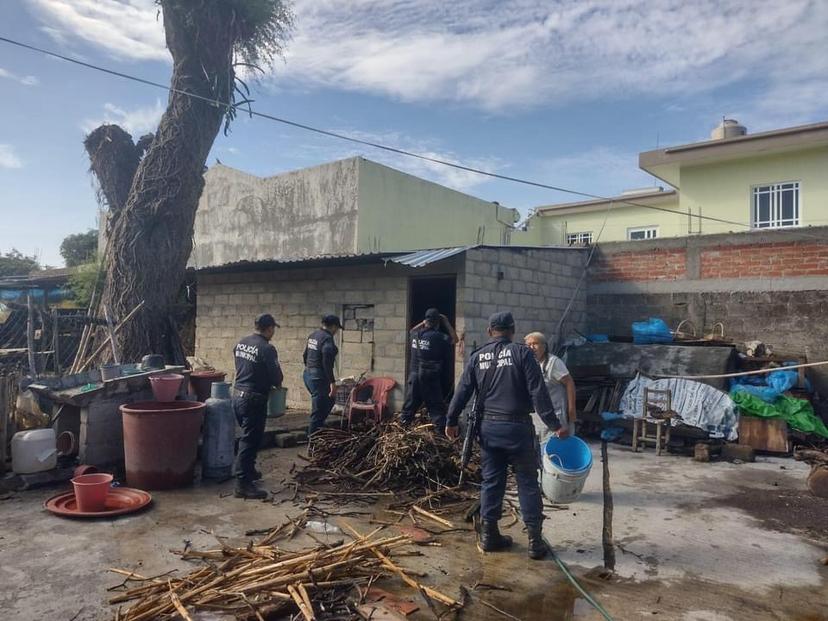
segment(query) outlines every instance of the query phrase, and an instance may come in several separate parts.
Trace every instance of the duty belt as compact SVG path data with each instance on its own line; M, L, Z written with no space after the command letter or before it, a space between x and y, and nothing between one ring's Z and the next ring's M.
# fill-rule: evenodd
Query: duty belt
M263 399L268 397L263 394L251 391L247 391L241 390L234 388L233 390L234 396L243 397L254 397L261 398Z
M527 414L505 414L485 413L484 411L482 418L485 421L503 422L522 423L531 423L531 417Z

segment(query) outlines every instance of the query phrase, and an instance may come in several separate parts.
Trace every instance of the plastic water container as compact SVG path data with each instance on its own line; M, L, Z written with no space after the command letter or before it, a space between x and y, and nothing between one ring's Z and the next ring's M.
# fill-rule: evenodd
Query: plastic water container
M544 495L552 502L558 504L564 504L574 502L581 493L592 467L592 454L588 444L574 435L564 439L553 437L549 438L543 443L541 484Z
M53 428L23 431L16 433L11 440L12 464L13 471L18 474L27 474L50 470L56 468L57 460L56 435Z

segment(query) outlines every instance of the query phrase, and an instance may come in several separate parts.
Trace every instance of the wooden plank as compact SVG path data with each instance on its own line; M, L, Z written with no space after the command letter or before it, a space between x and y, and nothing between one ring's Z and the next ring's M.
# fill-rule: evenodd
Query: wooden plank
M782 419L772 418L767 419L753 416L741 415L739 423L739 442L750 446L756 450L781 453L789 453L788 424Z
M7 407L9 398L8 390L9 376L0 374L0 474L5 473L6 463L8 456L7 450L8 444L8 422L9 412Z

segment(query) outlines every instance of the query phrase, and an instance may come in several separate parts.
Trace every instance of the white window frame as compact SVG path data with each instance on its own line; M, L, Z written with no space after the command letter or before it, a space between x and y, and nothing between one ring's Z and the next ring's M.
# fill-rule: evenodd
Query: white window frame
M568 246L577 245L588 245L592 243L593 235L591 231L581 231L583 232L567 233L566 236L566 242Z
M634 227L629 227L627 230L627 240L634 241L643 241L659 238L659 225L650 225L652 226ZM631 236L636 233L644 233L644 237L634 238Z
M750 210L751 216L751 227L755 229L776 229L797 227L801 225L802 214L801 181L783 181L771 183L754 185L751 189L751 206ZM781 212L782 206L781 199L783 192L793 192L795 198L794 205L794 218L784 219ZM769 215L767 220L760 220L758 198L765 194L769 195Z

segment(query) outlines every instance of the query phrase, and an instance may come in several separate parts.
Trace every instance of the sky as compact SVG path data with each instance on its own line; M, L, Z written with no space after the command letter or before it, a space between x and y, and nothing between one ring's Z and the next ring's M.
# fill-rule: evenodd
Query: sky
M736 118L752 132L828 120L828 2L819 0L457 0L295 0L296 27L284 58L251 85L255 109L295 121L486 170L603 196L657 183L637 168L639 151L706 139L723 116ZM0 43L0 253L15 248L53 266L62 266L59 244L66 235L96 227L98 204L82 143L85 134L102 122L117 122L136 137L155 128L166 103L166 92ZM154 0L6 0L0 3L0 35L102 66L167 84L172 66ZM220 134L208 159L264 176L358 155L526 213L535 206L578 200L572 195L497 180L324 137L257 118L239 116L228 135Z

